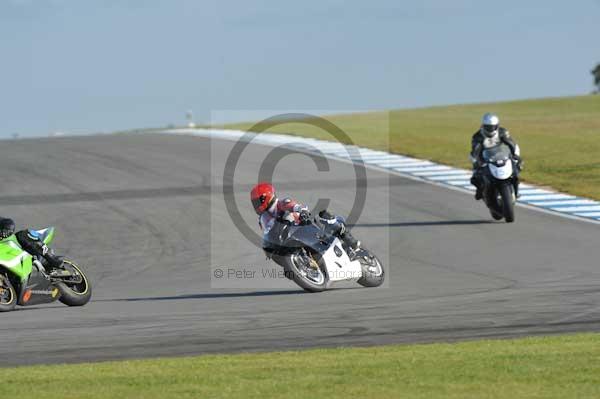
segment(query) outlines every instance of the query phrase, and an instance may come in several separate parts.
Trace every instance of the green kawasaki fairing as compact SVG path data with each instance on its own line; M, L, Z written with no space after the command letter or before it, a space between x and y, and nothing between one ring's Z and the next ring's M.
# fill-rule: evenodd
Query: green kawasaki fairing
M0 241L0 312L12 311L17 305L26 306L52 302L58 300L68 306L82 306L90 301L92 293L92 288L88 279L81 267L70 260L63 258L60 265L49 268L46 259L34 257L22 249L15 235ZM45 229L36 231L30 230L30 234L37 235L39 239L46 244L50 243L54 237L54 228L50 227Z
M59 293L57 288L52 286L52 284L37 271L39 270L33 268L33 257L27 252L22 249L15 235L14 234L9 237L0 241L0 269L8 271L9 277L14 283L19 299L19 303L28 305L51 302L58 299ZM45 244L49 244L54 237L54 227L49 228L37 231L41 239ZM25 296L25 288L30 288Z

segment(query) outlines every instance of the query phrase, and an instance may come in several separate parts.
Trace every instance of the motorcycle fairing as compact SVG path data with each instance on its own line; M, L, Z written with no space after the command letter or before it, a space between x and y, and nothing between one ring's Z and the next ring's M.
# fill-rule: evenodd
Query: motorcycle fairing
M23 285L20 290L18 304L22 306L28 306L54 302L60 297L60 290L55 286L52 283L48 278L34 267L26 282Z
M11 273L17 276L20 281L25 281L31 272L32 270L32 256L21 248L15 235L14 234L0 241L0 265Z
M0 266L16 276L19 282L14 285L17 292L19 305L26 306L52 302L56 300L60 297L60 292L58 288L53 285L48 277L39 271L37 267L34 267L32 255L22 249L22 248L14 234L0 241ZM54 236L54 228L50 227L42 230L31 230L31 232L36 234L39 239L46 244L50 243Z
M292 252L301 247L308 247L319 253L325 253L334 239L335 238L324 233L323 230L312 224L304 225L292 225L283 223L276 221L274 225L264 237L263 242L263 249L269 252L276 252L283 253Z
M31 255L22 249L15 235L14 234L0 241L0 267L3 267L8 270L13 274L17 276L20 281L25 281L32 272L32 263L33 259ZM54 239L54 226L39 230L31 230L38 234L39 239L46 244L48 244Z
M341 241L337 238L335 238L329 247L322 256L322 259L326 266L328 277L331 282L343 280L359 280L362 276L362 268L360 262L357 260L352 261L344 249L343 249Z

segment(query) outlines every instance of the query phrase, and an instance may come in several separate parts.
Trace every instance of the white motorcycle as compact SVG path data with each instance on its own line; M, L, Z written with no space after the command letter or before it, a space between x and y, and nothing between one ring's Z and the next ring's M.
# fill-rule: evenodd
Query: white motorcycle
M516 193L518 189L518 169L519 165L512 155L510 148L504 142L500 144L483 150L482 156L484 161L483 168L484 168L483 179L484 186L483 191L483 198L490 211L492 217L496 220L500 220L504 218L507 223L514 222L515 218L514 206L516 201Z
M366 287L374 287L379 286L384 282L385 276L384 268L379 259L368 250L363 248L352 251L343 244L341 240L325 227L314 221L309 220L298 226L278 219L264 235L263 248L267 256L283 267L285 275L306 291L313 292L323 291L331 287L333 283L341 281L354 281Z

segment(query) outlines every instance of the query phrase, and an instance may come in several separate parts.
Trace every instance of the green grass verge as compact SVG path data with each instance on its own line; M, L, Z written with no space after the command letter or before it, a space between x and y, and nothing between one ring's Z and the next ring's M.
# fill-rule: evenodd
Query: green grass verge
M468 156L471 135L477 129L483 112L494 112L499 114L503 126L507 127L520 144L525 162L524 180L553 187L566 192L600 199L600 94L576 97L554 98L471 105L463 105L340 115L326 117L346 132L357 145L399 153L461 167L470 167ZM304 124L290 123L269 130L274 132L289 133L332 140L329 134ZM253 124L244 123L225 126L229 128L249 129Z
M321 398L333 399L353 397L366 398L569 398L600 397L600 334L581 334L508 340L494 340L444 344L383 346L368 348L346 348L252 354L221 355L52 366L37 366L2 369L3 393L5 397L53 398Z

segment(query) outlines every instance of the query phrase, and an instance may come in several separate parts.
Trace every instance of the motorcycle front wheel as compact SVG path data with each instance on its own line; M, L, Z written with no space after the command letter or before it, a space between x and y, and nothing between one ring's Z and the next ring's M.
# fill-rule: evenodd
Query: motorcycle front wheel
M0 312L5 312L12 311L15 307L17 303L17 296L16 291L7 276L0 274Z
M512 186L508 184L504 184L501 188L500 192L502 199L502 204L503 214L506 222L510 223L514 222L515 218L514 207L514 199Z
M327 289L329 279L318 263L309 252L302 248L294 253L286 256L279 256L278 263L283 266L286 277L292 280L299 286L308 292L321 292Z
M64 269L73 273L73 276L55 284L62 294L59 299L62 303L68 306L82 306L88 303L91 298L92 292L92 288L87 277L81 268L81 267L70 261L66 260L64 262Z
M356 256L360 263L362 268L362 277L356 282L365 287L376 287L382 285L385 279L385 270L382 264L378 258L368 250L362 248L357 251Z

